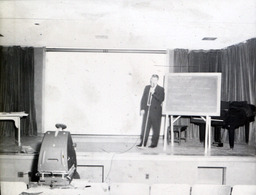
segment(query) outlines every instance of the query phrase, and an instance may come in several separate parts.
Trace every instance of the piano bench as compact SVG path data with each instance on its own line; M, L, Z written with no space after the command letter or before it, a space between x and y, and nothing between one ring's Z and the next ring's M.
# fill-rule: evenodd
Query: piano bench
M187 126L183 125L175 125L173 126L174 136L174 141L179 143L180 145L181 140L184 140L186 143L187 135ZM168 134L167 139L168 143L170 142L171 138L171 129L172 128L168 127ZM184 132L184 136L182 138L182 132Z

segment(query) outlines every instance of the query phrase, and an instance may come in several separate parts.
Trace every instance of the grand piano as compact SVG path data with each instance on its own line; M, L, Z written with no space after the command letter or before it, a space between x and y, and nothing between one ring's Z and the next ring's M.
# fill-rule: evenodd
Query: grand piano
M245 126L245 140L247 144L249 140L249 124L255 120L255 117L256 109L255 105L249 104L245 101L221 101L221 115L218 117L211 117L211 126L214 127L214 144L215 144L220 147L224 145L223 144L221 140L221 128L227 129L229 134L229 142L230 148L234 149L234 143L235 129L236 129L242 126ZM205 121L202 119L198 117L191 117L191 118L190 122L199 126L199 138L200 142L203 142L205 137Z

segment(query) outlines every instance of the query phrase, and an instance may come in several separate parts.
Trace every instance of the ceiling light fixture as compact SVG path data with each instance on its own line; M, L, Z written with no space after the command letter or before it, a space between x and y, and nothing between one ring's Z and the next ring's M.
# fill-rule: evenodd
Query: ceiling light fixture
M201 40L208 41L213 41L217 39L217 37L205 37Z
M95 38L98 39L108 39L108 36L106 35L95 35Z

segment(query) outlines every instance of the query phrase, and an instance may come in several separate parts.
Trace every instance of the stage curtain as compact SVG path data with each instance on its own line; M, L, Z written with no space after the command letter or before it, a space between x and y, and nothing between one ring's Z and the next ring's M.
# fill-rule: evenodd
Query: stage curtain
M190 51L183 49L174 49L174 66L178 66L174 70L174 72L222 72L222 86L221 99L224 101L246 101L251 104L255 105L256 103L256 58L256 39L252 39L242 43L220 50L198 50ZM250 127L249 144L256 144L256 122L253 122ZM245 142L244 129L243 127L235 132L235 138L237 142ZM193 129L198 129L191 124L188 125ZM187 66L187 69L181 68L177 68L180 66ZM195 132L193 131L192 137L194 137ZM224 136L225 140L226 138L225 134Z
M251 104L256 105L256 89L255 85L256 81L256 39L252 39L245 42L246 43L241 43L237 45L231 46L221 51L222 87L222 100L227 101L246 101ZM256 144L256 122L250 124L250 128L249 141L250 144ZM240 131L236 131L235 137L238 142L244 142L244 128L240 128Z
M189 50L183 49L175 49L174 52L174 65L173 72L177 72L175 73L182 72L188 72L188 68L189 64L188 61L188 56Z
M29 114L27 117L21 119L21 135L37 135L36 117L34 101L34 49L30 47L28 48L24 48L17 46L12 47L0 47L0 112L19 112L24 111ZM14 136L15 131L16 129L13 121L0 121L0 136Z

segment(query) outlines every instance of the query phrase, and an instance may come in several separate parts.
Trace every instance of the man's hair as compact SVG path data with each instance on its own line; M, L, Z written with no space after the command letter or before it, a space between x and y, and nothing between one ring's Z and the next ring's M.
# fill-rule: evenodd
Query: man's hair
M159 81L159 76L157 74L153 74L152 77L153 79L153 77L158 79Z

